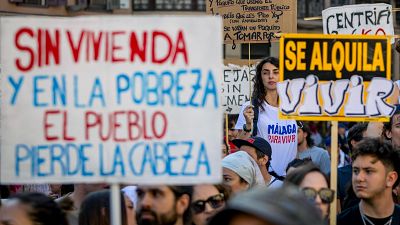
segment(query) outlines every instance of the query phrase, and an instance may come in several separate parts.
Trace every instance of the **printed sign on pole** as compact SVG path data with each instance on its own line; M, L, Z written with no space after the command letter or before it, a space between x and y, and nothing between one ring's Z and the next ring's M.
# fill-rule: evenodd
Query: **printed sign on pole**
M221 181L221 151L215 151L221 147L222 125L222 111L220 105L220 89L222 65L222 39L220 35L222 22L219 18L210 16L198 17L183 16L177 17L101 17L61 18L20 18L16 17L2 18L0 22L2 71L1 95L1 183L52 183L97 182L149 184L188 184Z
M394 112L395 107L388 103L388 97L392 94L394 85L390 79L391 73L391 55L390 38L383 36L349 35L326 35L304 34L287 34L282 36L280 44L280 82L277 87L280 101L280 117L302 120L375 121L386 121Z
M350 34L373 35L394 35L393 19L392 6L384 3L378 3L374 4L368 4L348 5L337 7L331 7L322 11L323 29L324 34ZM392 43L394 43L394 39L392 39Z

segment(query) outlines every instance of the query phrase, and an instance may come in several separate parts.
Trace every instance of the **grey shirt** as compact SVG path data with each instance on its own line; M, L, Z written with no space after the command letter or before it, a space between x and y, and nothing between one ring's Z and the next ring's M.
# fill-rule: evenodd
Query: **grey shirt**
M324 149L319 147L314 146L302 152L299 152L299 158L302 159L307 158L311 158L312 162L321 169L322 172L326 174L330 173L330 157L327 151L327 150Z

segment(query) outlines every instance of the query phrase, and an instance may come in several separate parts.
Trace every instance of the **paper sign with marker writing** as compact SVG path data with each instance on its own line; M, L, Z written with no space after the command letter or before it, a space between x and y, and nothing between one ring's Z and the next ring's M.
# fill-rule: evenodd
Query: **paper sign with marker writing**
M252 65L249 70L249 66L243 66L231 64L227 64L224 68L222 88L222 98L221 102L225 113L232 114L239 114L242 106L246 101L250 101L250 80L252 81L251 83L252 89L254 84L253 80L255 75L255 65Z
M1 183L60 183L93 182L155 184L169 184L218 183L221 179L221 154L220 147L222 132L222 111L220 105L220 91L222 64L222 40L220 36L222 21L218 18L209 16L197 17L183 16L176 17L99 17L63 18L1 18L0 28L1 38L2 79L1 88Z
M280 33L296 33L297 29L297 1L291 0L208 0L206 3L207 12L212 14L221 16L223 20L224 31L223 36L224 43L235 45L237 43L268 43L279 40Z
M324 120L329 121L333 120L348 121L386 121L394 113L395 107L388 102L388 98L392 94L394 85L390 79L391 59L390 41L388 37L380 36L350 35L325 35L303 34L287 34L282 37L280 44L280 81L277 87L280 101L280 118L292 118L302 120Z
M378 3L376 4L368 4L348 5L337 7L332 7L322 11L323 25L323 30L324 34L351 34L374 35L394 35L393 19L392 6L384 3ZM392 39L392 43L394 43L394 39Z

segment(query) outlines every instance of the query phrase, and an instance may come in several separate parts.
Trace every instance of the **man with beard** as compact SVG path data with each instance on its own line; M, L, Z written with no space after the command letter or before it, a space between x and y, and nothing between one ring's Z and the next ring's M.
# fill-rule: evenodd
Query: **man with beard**
M137 214L136 216L138 225L187 225L191 224L191 213L190 206L193 190L193 186L138 186L137 191L138 204L137 205Z
M361 200L359 204L344 211L338 215L337 225L348 224L356 225L377 224L395 225L400 224L400 206L395 205L392 196L392 190L399 182L398 178L400 171L400 152L394 149L392 145L377 138L366 138L355 146L352 157L353 161L352 180L353 189L357 197Z

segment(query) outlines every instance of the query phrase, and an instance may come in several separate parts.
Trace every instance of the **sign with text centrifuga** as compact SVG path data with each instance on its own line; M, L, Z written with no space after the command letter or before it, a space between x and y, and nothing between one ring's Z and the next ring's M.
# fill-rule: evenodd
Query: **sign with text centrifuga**
M103 17L54 18L1 18L0 31L2 68L1 73L1 183L65 183L92 182L158 184L168 184L219 183L221 178L220 147L222 133L222 112L220 104L220 91L222 64L222 40L220 36L222 24L220 19L212 16L194 17L189 16L156 18L152 17Z

